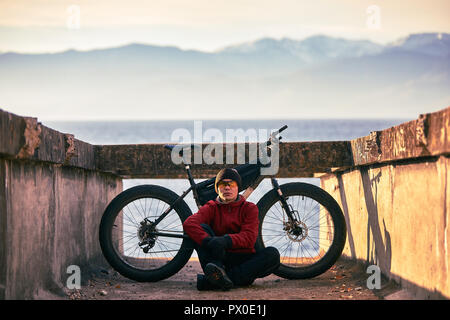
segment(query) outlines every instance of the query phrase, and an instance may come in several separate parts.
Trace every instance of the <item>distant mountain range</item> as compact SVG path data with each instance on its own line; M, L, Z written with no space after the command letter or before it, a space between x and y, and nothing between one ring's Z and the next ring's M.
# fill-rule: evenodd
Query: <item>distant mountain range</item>
M38 115L57 118L69 114L79 117L91 115L120 118L123 112L131 112L130 117L168 117L173 114L183 117L192 115L185 110L191 109L208 117L219 116L225 112L235 112L238 117L260 116L267 117L272 113L278 117L412 117L428 110L437 110L450 105L450 34L444 33L412 34L385 46L365 40L350 40L325 36L315 36L302 40L264 38L223 48L213 53L141 44L132 44L120 47L82 52L73 50L50 54L30 54L8 53L0 54L0 107L18 113L32 106Z

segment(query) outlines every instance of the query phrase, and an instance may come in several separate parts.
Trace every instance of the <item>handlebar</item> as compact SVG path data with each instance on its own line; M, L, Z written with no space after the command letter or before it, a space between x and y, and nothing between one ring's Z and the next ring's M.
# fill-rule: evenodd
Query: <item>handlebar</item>
M271 145L272 139L273 139L279 134L283 131L289 127L286 125L285 125L278 130L273 132L270 137L268 141L267 142L267 146ZM282 137L280 137L279 139L280 141Z
M285 125L277 131L279 132L277 133L280 133L289 127L286 125Z

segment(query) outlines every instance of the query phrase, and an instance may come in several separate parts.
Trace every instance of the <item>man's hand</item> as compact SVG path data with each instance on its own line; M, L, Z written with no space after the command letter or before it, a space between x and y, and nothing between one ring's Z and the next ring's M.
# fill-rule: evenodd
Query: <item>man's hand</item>
M224 235L226 236L217 236L213 237L208 241L207 246L210 250L222 250L226 249L231 248L232 244L232 241L230 236L228 235Z
M217 236L205 238L203 241L203 245L210 251L212 256L216 259L221 260L225 257L225 250L232 247L232 240L230 236L229 235L225 235L223 236Z

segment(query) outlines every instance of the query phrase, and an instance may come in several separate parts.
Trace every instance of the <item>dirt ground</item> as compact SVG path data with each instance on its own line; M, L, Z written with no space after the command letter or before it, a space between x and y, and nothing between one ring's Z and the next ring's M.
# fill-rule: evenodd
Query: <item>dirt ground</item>
M229 291L197 291L196 286L196 275L202 272L198 261L190 261L180 272L168 279L154 283L141 283L130 280L113 271L104 270L97 276L92 278L78 290L68 290L65 299L78 300L312 300L374 300L395 298L400 289L395 283L382 279L381 289L368 290L366 282L369 276L364 267L351 261L339 260L331 269L316 278L304 280L287 280L274 275L261 279L257 279L250 287L236 288Z

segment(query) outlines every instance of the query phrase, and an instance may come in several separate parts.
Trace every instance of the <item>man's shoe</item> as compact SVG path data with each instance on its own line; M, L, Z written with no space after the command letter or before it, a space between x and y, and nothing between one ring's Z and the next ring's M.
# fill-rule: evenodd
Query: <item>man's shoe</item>
M197 289L200 291L215 290L219 289L219 287L212 285L207 279L205 275L201 274L197 274Z
M205 272L206 278L210 284L220 287L223 290L228 290L232 288L234 286L232 281L229 278L224 270L220 267L213 263L208 263L205 267Z

